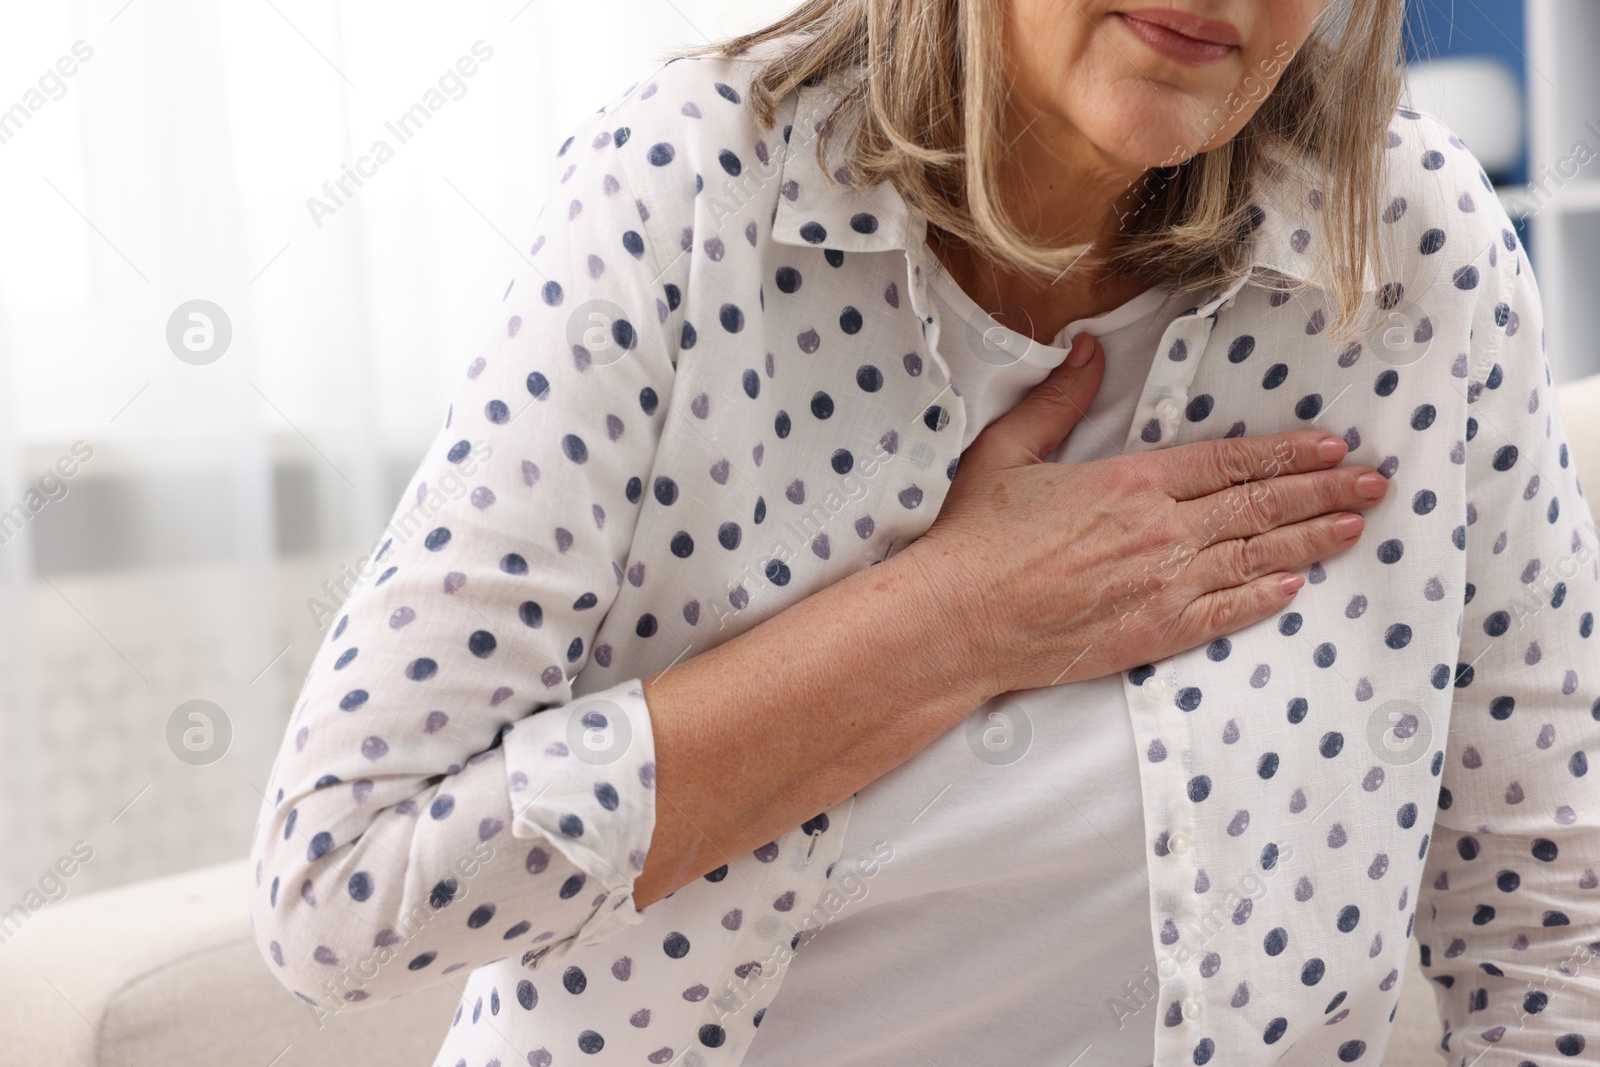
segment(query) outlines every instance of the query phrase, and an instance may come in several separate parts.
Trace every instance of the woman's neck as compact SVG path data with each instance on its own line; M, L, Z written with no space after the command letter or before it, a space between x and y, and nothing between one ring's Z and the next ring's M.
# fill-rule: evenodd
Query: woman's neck
M1096 256L1116 242L1125 221L1121 208L1135 199L1136 183L1144 171L1109 155L1063 121L1031 104L1026 93L1014 92L1006 99L1004 119L1006 150L1000 160L994 189L1017 228L1057 247L1085 246ZM1052 281L1014 273L989 260L981 259L962 241L929 225L927 243L959 286L1004 327L1049 344L1067 323L1111 311L1149 288L1149 283L1113 274L1087 262Z

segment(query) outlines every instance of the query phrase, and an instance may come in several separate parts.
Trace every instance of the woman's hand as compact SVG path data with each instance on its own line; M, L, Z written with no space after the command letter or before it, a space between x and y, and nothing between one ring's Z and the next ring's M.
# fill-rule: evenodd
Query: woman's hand
M896 557L948 592L974 646L963 649L990 678L994 694L1099 677L1194 648L1282 610L1305 579L1291 571L1346 549L1358 538L1365 520L1350 511L1382 500L1388 481L1369 466L1337 466L1348 450L1340 437L1312 429L1202 442L1077 464L1045 462L1085 412L1103 377L1104 354L1091 334L1078 334L1070 356L1008 413L988 426L964 452L941 512L924 535Z

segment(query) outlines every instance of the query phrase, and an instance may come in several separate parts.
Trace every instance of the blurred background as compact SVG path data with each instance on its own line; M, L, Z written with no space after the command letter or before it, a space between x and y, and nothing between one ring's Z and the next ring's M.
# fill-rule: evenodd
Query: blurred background
M481 340L545 196L553 153L574 124L654 68L660 51L760 24L788 6L781 0L617 0L426 3L365 0L76 0L0 7L0 397L0 835L0 912L19 901L79 839L94 852L68 882L71 895L244 856L273 756L312 654L443 416L446 395Z
M785 0L460 0L450 5L368 0L71 0L0 8L0 477L0 911L20 902L78 841L93 851L67 883L71 895L243 857L285 720L312 655L442 416L447 393L481 339L546 192L550 158L572 125L650 71L662 50L760 25L791 5ZM1581 322L1600 270L1600 183L1588 161L1600 147L1600 4L1547 0L1418 0L1409 11L1413 103L1444 118L1481 157L1532 249L1547 305L1551 358L1562 380L1600 371L1600 335Z

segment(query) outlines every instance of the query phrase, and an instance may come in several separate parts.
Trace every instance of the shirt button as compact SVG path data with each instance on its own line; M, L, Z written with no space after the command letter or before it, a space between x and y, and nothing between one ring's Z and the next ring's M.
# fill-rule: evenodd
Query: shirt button
M1180 410L1178 402L1170 396L1159 401L1156 406L1156 410L1161 419L1169 423L1176 418Z
M1170 852L1175 855L1185 855L1189 850L1189 842L1185 834L1179 832L1171 835L1169 839L1168 846Z
M1165 681L1157 675L1153 675L1142 683L1141 687L1147 696L1158 701L1165 700L1170 694L1170 688Z
M1198 1018L1200 1013L1200 1009L1198 1001L1192 998L1182 1001L1182 1012L1185 1019L1192 1021Z

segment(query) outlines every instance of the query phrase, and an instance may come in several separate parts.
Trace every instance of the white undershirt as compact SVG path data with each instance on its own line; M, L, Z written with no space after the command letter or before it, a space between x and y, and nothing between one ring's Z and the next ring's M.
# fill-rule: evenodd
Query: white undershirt
M1154 1030L1159 1021L1136 748L1120 675L998 696L912 758L858 792L830 887L838 889L835 918L799 949L744 1061L745 1067L925 1067L928 1063L1136 1067L1153 1062ZM968 414L963 448L1065 359L1068 339L1084 329L1099 338L1107 356L1103 381L1085 416L1048 460L1079 463L1119 453L1167 320L1154 318L1164 292L1153 288L1107 314L1070 323L1046 346L998 326L942 270L929 280L940 324L939 346Z

